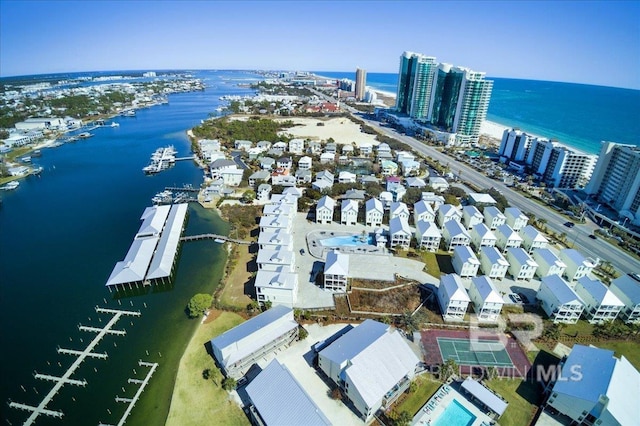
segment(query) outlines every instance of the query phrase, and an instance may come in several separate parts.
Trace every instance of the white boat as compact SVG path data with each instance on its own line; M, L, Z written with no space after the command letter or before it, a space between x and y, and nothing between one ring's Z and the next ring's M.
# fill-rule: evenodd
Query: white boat
M0 188L0 189L5 190L14 190L19 186L19 182L17 181L12 181L10 182L9 182L5 185L1 187Z
M113 127L119 127L120 125L120 124L116 122L112 122L110 126Z
M21 158L21 161L25 163L29 163L31 162L31 158L30 156L26 156Z
M221 244L225 242L225 240L217 238L213 240L215 241L213 242L219 243Z
M78 137L82 139L86 139L91 137L94 135L88 132L83 132L78 135Z

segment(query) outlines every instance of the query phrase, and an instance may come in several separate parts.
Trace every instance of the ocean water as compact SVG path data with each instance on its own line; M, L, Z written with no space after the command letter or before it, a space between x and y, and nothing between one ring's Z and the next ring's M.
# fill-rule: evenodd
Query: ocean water
M246 94L252 91L237 86L238 81L246 82L259 77L245 73L220 72L197 73L210 85L205 91L169 95L169 104L138 110L137 117L115 117L121 127L96 129L92 138L41 151L43 156L35 159L44 169L41 176L23 179L17 190L3 193L3 203L0 209L0 375L2 382L0 389L0 418L3 424L23 424L29 413L8 407L8 400L34 405L52 388L53 383L34 379L33 372L61 376L75 357L56 353L56 348L82 349L95 335L78 330L78 324L95 326L106 323L111 316L95 314L94 306L142 311L141 318L121 318L114 328L126 330L126 336L107 336L94 350L108 353L108 360L87 359L72 378L88 380L87 387L64 386L47 408L64 412L63 420L38 416L37 425L96 425L100 422L116 424L127 405L113 401L116 396L132 396L137 388L127 383L128 378L143 378L148 369L137 365L139 358L160 364L127 423L133 425L164 425L179 359L199 320L188 320L183 309L193 294L213 291L219 282L225 257L223 247L210 241L189 242L182 245L173 288L117 299L104 286L115 263L124 257L141 223L139 219L144 209L151 204L151 197L165 187L188 183L197 186L202 182L202 171L191 161L178 161L173 168L154 176L147 176L141 171L156 148L173 144L181 157L190 154L190 144L185 132L220 105L219 97L226 94ZM227 225L213 212L192 203L185 235L228 232Z
M640 91L628 89L570 83L498 78L487 77L495 82L486 119L511 127L517 127L524 131L547 138L553 138L566 145L591 153L599 153L601 140L640 145ZM367 85L380 90L397 92L397 73L367 73ZM339 72L317 71L316 74L339 79L344 78L355 79L355 72Z

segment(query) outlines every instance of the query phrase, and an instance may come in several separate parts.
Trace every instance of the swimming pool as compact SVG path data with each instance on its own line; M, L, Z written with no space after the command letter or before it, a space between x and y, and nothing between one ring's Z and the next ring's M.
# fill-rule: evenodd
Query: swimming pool
M446 408L443 413L439 416L433 424L433 426L470 426L476 419L476 417L456 400L454 399Z
M324 239L320 239L320 244L324 247L331 247L352 246L375 245L373 236L367 236L363 238L362 235L347 235L345 236L337 236Z

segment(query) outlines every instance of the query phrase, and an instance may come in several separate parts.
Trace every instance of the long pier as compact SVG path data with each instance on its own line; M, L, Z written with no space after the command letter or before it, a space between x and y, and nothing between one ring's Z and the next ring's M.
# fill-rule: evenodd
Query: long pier
M181 241L187 242L190 241L195 241L209 239L218 240L222 240L226 242L230 242L239 244L248 245L255 244L255 241L250 241L231 238L230 237L216 234L198 234L200 235L185 236L181 237Z
M185 186L181 187L165 187L165 190L175 192L196 192L196 193L200 191L200 188L196 188L191 186Z
M79 356L61 377L36 373L35 378L53 381L56 382L52 388L37 406L33 406L25 404L13 402L8 403L10 407L23 410L30 411L30 415L23 425L27 426L32 425L40 414L58 418L62 418L64 414L60 411L55 411L47 409L46 407L65 384L69 384L81 386L86 386L86 380L80 380L72 379L71 377L87 357L92 358L100 358L104 359L107 357L106 353L102 354L98 354L92 351L107 334L123 335L123 331L111 329L122 316L139 316L142 314L138 311L131 311L102 308L95 306L96 312L112 314L113 316L106 325L102 328L79 326L80 330L90 331L98 333L85 349L81 351L59 348L57 352Z

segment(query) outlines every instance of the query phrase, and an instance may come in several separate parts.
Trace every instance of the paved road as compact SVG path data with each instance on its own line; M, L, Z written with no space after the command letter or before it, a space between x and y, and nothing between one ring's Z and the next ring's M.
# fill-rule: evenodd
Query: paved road
M414 138L403 135L388 127L381 127L378 122L364 119L368 124L379 129L382 133L395 138L408 145L416 151L439 161L443 164L449 164L451 170L455 173L462 172L462 179L470 182L481 188L488 188L493 187L502 192L512 206L517 207L526 213L532 213L537 218L544 218L547 222L547 227L557 233L566 233L567 241L575 245L580 252L594 259L598 258L610 261L622 273L640 272L640 261L620 249L605 242L597 240L593 240L588 237L597 226L592 223L575 225L572 229L563 225L567 219L549 208L543 206L515 191L498 181L491 179L465 164L422 143Z

